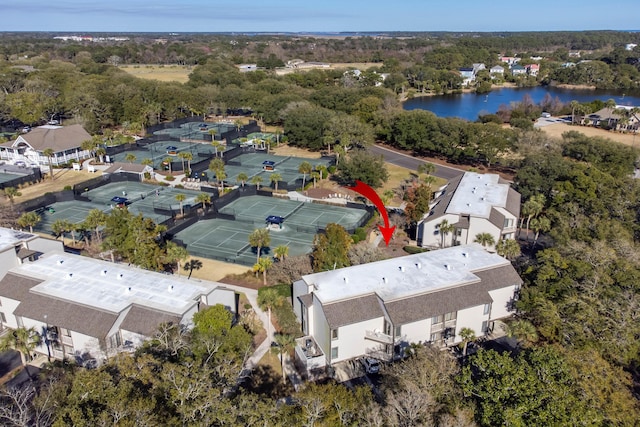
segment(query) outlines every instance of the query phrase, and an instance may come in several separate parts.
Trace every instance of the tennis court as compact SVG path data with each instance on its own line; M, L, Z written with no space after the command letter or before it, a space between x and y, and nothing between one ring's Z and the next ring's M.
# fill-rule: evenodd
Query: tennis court
M66 220L74 224L80 223L84 221L90 211L94 209L98 209L108 214L111 208L108 204L93 203L91 202L71 201L57 202L46 206L46 208L35 211L40 215L41 220L35 229L42 232L52 233L52 224L58 220Z
M347 228L355 228L367 219L368 214L365 210L336 206L323 205L261 196L247 196L238 199L220 209L220 213L234 216L235 220L217 218L201 221L177 233L175 237L185 243L188 251L193 255L248 265L254 265L256 258L255 250L248 244L248 237L256 229L266 227L265 218L270 215L284 217L283 227L279 229L270 228L271 246L264 251L262 255L272 255L271 249L281 245L289 246L289 255L300 255L311 252L315 235L329 223L337 223Z
M0 172L0 183L8 182L20 177L25 176L23 175L13 174Z
M215 154L216 150L210 143L201 143L174 141L159 141L140 147L135 150L131 150L109 156L113 162L128 162L127 156L132 155L136 157L131 163L140 164L146 159L151 159L153 169L162 169L165 158L169 158L174 162L180 162L182 161L178 155L182 152L190 152L193 158L191 162L197 162L201 160L200 154L207 155ZM226 151L227 147L220 147L217 152L222 152Z
M251 247L248 240L249 236L255 229L265 227L264 218L260 226L251 223L219 219L214 219L201 221L176 234L176 238L185 243L188 252L192 255L246 265L253 265L256 261L256 249ZM261 248L261 255L268 255L273 256L273 249L278 246L289 246L289 256L302 255L311 251L314 234L302 233L292 230L284 229L270 232L271 241L269 247Z
M233 130L237 127L231 123L216 123L194 122L181 124L179 128L169 128L156 131L153 135L167 135L173 138L182 138L207 141L211 141L210 132L215 130L214 134L219 135Z
M167 187L145 184L140 182L128 181L121 182L114 182L83 192L82 196L89 198L93 202L110 204L113 197L126 197L130 203L147 197L148 196L167 190Z

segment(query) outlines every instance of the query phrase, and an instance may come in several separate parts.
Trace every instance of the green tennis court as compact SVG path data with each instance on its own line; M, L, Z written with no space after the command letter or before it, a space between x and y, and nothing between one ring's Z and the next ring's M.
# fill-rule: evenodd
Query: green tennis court
M52 224L58 220L65 220L75 224L83 222L91 210L98 209L108 214L111 209L109 205L89 202L71 201L65 202L57 202L47 206L46 208L36 211L40 215L41 219L38 225L34 228L39 231L48 233L52 233Z
M140 182L128 181L121 182L109 183L100 187L83 192L82 196L89 198L92 202L105 203L110 204L113 197L126 197L131 202L136 201L148 196L157 194L155 193L165 191L167 187L145 184Z
M8 182L17 178L20 177L25 176L23 175L13 174L0 172L0 183Z

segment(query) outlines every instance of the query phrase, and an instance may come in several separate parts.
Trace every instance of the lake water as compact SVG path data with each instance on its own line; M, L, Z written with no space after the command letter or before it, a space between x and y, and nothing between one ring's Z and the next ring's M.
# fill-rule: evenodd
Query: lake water
M547 93L565 103L575 100L579 102L588 102L598 99L605 101L609 99L614 99L618 105L640 106L640 93L626 94L622 92L610 91L565 89L543 86L527 88L507 88L495 89L487 94L468 93L434 96L416 97L404 102L403 109L408 110L421 109L430 111L440 117L458 117L472 121L476 120L479 114L495 113L501 105L508 105L513 102L520 102L527 93L536 104L540 103Z

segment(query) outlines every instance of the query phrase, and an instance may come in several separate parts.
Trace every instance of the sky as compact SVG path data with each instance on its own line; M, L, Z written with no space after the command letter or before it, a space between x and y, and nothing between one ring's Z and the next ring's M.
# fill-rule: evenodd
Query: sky
M640 9L639 0L614 0L604 3L600 0L583 0L579 2L551 0L517 1L474 0L249 0L239 2L212 0L120 0L102 1L80 0L0 0L0 31L58 31L68 33L89 32L297 32L474 31L631 30L640 29L638 18Z

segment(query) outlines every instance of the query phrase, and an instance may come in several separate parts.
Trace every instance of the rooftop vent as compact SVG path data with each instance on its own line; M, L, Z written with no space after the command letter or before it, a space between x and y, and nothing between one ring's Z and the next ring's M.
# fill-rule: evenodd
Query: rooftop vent
M126 289L126 293L128 294L131 293L132 289L131 287L127 287Z
M452 265L448 264L445 264L445 266L446 270L451 271L453 269Z
M71 279L73 277L73 273L68 273L66 277L69 279Z
M421 269L421 263L419 262L415 264L417 269Z
M345 284L348 283L348 278L347 277L343 277L343 280Z
M480 201L481 199L481 201L485 201L485 197L481 197Z
M174 287L173 285L169 285L167 290L169 291L167 292L173 292Z
M468 208L469 207L472 205L469 203L466 204Z
M119 273L117 276L118 280L121 280L123 277L123 273Z
M101 273L102 276L106 276L107 274L107 270L102 270Z
M462 256L466 258L468 257L468 253L466 252L462 252Z
M404 272L405 270L404 266L399 266L399 271Z
M61 259L57 261L58 266L59 265L62 265L64 262L65 261Z
M385 277L382 278L383 283L387 284L388 283L388 279Z

